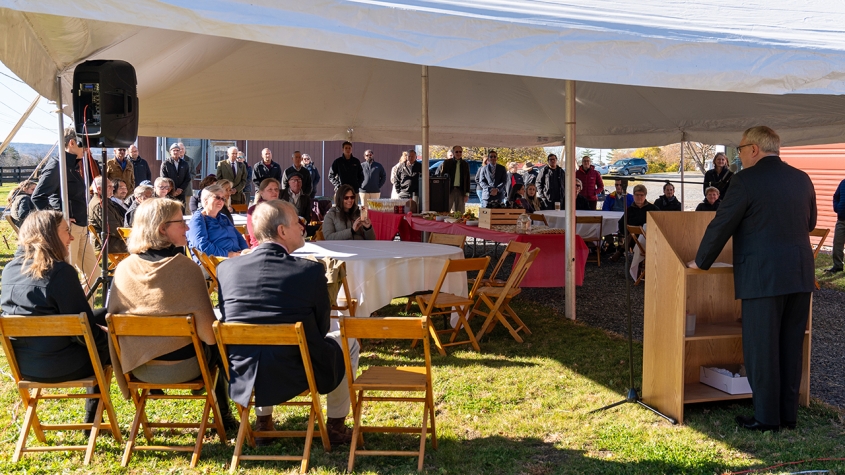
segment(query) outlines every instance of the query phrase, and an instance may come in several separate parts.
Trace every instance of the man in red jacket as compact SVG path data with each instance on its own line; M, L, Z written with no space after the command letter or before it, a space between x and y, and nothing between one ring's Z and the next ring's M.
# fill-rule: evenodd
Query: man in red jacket
M601 175L591 164L591 160L589 156L585 155L582 159L582 163L576 172L576 178L581 180L583 187L580 194L586 198L589 204L589 209L595 210L597 206L597 195L603 192L604 187Z

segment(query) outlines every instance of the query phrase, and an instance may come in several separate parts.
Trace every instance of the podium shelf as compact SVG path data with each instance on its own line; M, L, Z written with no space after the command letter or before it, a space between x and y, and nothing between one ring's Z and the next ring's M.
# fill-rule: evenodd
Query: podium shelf
M733 274L733 267L712 267L708 270L705 270L689 268L685 268L685 275L704 275L727 274Z
M748 399L752 397L752 393L742 394L730 394L699 382L684 384L684 404L695 403L729 400Z
M685 341L728 338L736 338L742 336L742 327L740 322L725 322L721 323L697 324L695 330L695 334L692 336L685 337Z

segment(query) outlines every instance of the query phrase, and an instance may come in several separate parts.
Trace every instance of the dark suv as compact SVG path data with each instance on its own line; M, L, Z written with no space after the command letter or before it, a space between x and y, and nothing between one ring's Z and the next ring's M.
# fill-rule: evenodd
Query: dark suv
M619 174L623 175L646 174L648 170L648 164L643 158L626 158L615 161L609 168L609 173L614 175Z

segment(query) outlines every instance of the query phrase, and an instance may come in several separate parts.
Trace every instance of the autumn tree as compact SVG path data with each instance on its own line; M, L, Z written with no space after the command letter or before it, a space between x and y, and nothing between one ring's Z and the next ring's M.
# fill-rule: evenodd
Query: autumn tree
M715 155L715 146L696 142L684 142L683 145L684 146L685 160L691 160L694 164L702 173L706 173L705 165L706 161Z

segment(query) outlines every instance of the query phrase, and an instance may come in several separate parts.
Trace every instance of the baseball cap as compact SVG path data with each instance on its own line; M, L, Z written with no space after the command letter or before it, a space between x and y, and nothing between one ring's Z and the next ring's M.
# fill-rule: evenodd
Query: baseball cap
M178 149L180 148L178 144L177 143L173 143L169 148L169 150Z

